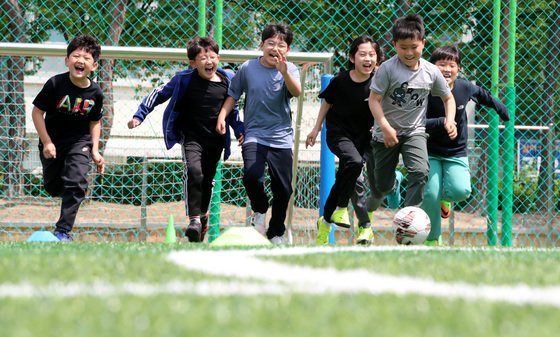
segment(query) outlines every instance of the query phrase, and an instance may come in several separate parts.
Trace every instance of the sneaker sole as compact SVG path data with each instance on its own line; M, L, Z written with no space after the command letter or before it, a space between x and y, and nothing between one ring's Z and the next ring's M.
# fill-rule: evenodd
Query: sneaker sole
M192 228L187 228L186 233L187 239L188 237L189 242L201 242L201 236L199 232L196 229Z
M371 245L373 242L373 240L367 240L363 239L365 240L359 240L358 239L357 244L362 245Z
M340 227L345 228L349 228L351 227L350 224L342 223L340 223L334 222L334 224Z

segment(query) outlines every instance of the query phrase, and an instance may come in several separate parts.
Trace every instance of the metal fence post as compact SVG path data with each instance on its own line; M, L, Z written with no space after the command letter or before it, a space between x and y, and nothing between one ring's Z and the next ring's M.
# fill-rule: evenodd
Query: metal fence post
M141 194L140 217L140 230L139 237L140 241L146 241L147 235L147 198L148 176L148 160L144 155L141 162L142 164L142 175Z

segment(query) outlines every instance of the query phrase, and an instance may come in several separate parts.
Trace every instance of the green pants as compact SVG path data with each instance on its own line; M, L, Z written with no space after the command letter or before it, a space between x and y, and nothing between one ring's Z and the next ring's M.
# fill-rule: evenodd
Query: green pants
M426 186L422 207L428 215L431 221L431 230L427 240L436 240L441 234L441 222L440 203L442 199L451 202L462 201L469 197L471 190L471 186L470 175L467 157L448 158L432 156L429 156L430 169L428 182Z

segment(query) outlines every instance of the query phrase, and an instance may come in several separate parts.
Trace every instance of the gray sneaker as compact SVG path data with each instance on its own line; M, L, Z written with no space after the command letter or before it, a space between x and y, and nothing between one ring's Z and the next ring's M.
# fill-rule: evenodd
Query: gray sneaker
M271 237L270 242L273 244L285 244L286 242L285 238L282 236L276 236L272 238Z
M264 236L266 236L266 227L265 223L266 213L253 212L251 219L251 225L260 233Z

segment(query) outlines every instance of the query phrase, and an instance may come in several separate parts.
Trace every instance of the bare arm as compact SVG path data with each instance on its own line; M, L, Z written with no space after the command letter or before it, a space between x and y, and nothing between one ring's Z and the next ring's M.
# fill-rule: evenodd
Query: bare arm
M326 102L326 100L322 100L317 119L315 125L312 130L308 135L306 139L306 149L308 146L312 146L315 144L316 138L319 132L321 131L323 123L325 120L327 112L329 111L332 105Z
M396 131L394 129L389 123L385 117L380 103L383 97L383 96L372 91L370 92L368 103L370 110L376 122L380 127L383 133L384 143L386 147L391 147L395 145L399 142L398 140Z
M224 102L221 109L217 120L216 131L220 134L224 135L226 132L226 125L225 120L237 102L238 101L233 98L234 97L228 96Z
M295 80L295 78L288 72L282 74L286 84L288 91L295 97L299 97L301 93L301 87L299 82Z
M299 82L289 73L287 65L287 59L285 53L278 52L279 56L276 64L276 68L282 75L286 84L287 88L291 95L295 97L299 97L301 93L301 86Z
M452 94L448 94L450 95L441 98L443 102L445 111L445 119L444 126L448 133L450 139L455 139L457 136L457 132L455 119L456 109L456 103Z
M96 164L97 170L102 175L104 171L104 159L99 152L99 143L101 131L101 121L91 121L89 127L90 125L90 133L92 141L92 147L91 152L92 158Z
M56 158L56 148L47 132L44 117L45 111L41 110L34 105L32 112L32 119L41 141L43 144L43 156L48 159L52 158Z

